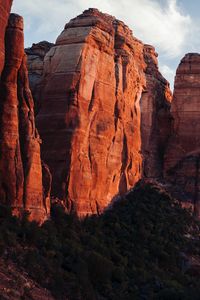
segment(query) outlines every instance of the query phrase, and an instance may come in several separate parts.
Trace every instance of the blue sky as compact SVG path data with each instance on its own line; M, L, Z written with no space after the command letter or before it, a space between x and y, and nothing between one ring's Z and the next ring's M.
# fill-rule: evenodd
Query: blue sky
M200 4L200 0L106 0L18 0L14 0L13 11L23 16L25 21L25 41L26 47L36 42L43 40L47 40L53 42L69 20L79 14L84 10L90 7L96 7L102 11L113 15L125 22L133 31L134 35L145 43L154 45L159 55L159 64L161 72L170 82L173 86L175 71L180 60L187 52L200 52L200 17L199 19Z

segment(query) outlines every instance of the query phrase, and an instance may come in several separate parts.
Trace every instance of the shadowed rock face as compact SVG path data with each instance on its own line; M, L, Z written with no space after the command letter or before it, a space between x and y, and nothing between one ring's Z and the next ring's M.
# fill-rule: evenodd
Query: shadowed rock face
M149 178L163 178L163 172L164 156L165 150L169 137L171 133L171 126L172 118L170 112L170 103L172 99L172 95L169 86L169 84L159 71L158 66L157 55L153 46L148 45L144 45L144 56L147 67L145 71L146 79L146 91L142 94L141 105L141 132L142 142L143 164L143 173L144 177Z
M195 210L196 215L200 216L200 203L199 205L200 197L199 193L200 187L200 159L200 139L199 135L200 129L200 107L199 103L200 95L200 55L193 53L194 54L189 53L182 59L176 73L174 92L171 110L173 118L173 131L168 146L165 159L165 178L174 185L182 198L194 202Z
M94 9L89 9L66 25L64 30L58 38L55 45L46 55L44 61L44 72L43 83L41 87L42 97L42 106L37 118L37 125L43 141L42 148L43 159L48 163L53 176L53 194L65 200L70 211L74 211L80 216L95 213L99 213L107 207L115 196L124 193L140 179L142 170L140 127L140 100L145 84L145 77L144 70L146 66L143 53L144 46L140 41L133 37L132 33L125 24L108 15L101 13Z
M5 37L5 33L8 20L11 8L12 2L12 0L0 0L0 77L4 65L5 55L5 43L4 41Z
M43 41L36 44L33 44L32 47L25 49L25 51L27 55L27 60L29 75L29 82L33 97L35 105L35 111L36 115L39 110L40 106L40 89L39 85L40 85L43 73L44 67L44 58L46 54L51 48L54 44L50 43L46 41Z
M43 197L42 174L42 166L40 156L40 139L37 131L35 127L34 112L34 105L28 82L28 74L26 64L26 56L24 52L23 20L19 15L11 14L9 20L6 32L5 41L5 63L1 78L0 87L0 182L0 199L1 203L12 207L14 214L21 215L26 209L30 214L30 219L40 222L44 221L47 217L49 213L49 203L46 203L47 198Z

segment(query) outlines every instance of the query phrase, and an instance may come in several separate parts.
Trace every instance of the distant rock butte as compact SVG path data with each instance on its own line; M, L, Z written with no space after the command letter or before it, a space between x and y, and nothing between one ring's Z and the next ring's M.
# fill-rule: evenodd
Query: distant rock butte
M176 74L173 99L171 108L171 112L173 117L173 129L167 149L165 159L165 179L171 183L178 197L183 200L189 200L194 203L195 214L200 217L200 139L199 135L200 131L200 101L199 103L200 95L200 54L189 53L182 59L177 70Z
M155 163L155 157L164 144L168 137L169 103L171 95L167 81L162 77L158 70L155 51L152 47L146 46L132 35L131 30L122 22L95 9L90 9L68 23L54 45L46 55L44 59L44 66L43 77L39 87L39 93L41 97L41 108L37 117L37 125L43 141L42 148L42 157L48 164L53 176L53 195L65 200L69 211L75 212L80 216L96 213L100 213L119 195L123 194L142 177L142 159L141 150L145 152L146 158L150 157L152 161L148 162L148 176L154 176L162 173L160 163ZM141 126L145 141L143 147L141 143ZM153 146L152 133L156 133L155 142L157 146ZM140 102L142 98L142 105L142 125L141 121ZM151 107L151 116L147 116L147 108ZM154 170L158 164L159 171ZM153 70L153 78L151 78L151 70ZM149 155L153 148L153 154ZM148 100L148 104L143 103ZM156 116L156 121L152 120Z
M43 191L49 189L49 184L47 183L43 190L42 179L42 165L40 155L40 137L35 127L34 112L34 105L28 82L28 74L26 64L26 56L24 52L23 18L17 15L11 13L6 31L5 40L5 63L0 82L0 178L0 203L11 206L14 214L21 216L26 210L30 215L30 220L35 220L42 223L48 216L50 207L49 200L49 191ZM43 172L48 172L44 167Z

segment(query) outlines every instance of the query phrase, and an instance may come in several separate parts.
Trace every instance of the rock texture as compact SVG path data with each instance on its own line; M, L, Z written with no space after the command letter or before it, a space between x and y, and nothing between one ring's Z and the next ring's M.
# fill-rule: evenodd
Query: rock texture
M12 0L0 0L0 76L3 69L5 57L5 45L4 41L5 37L5 33L8 20L11 8L12 2Z
M144 45L140 41L133 37L132 33L124 23L94 9L89 9L66 25L64 30L58 38L55 44L45 56L43 82L41 87L42 93L42 106L36 121L43 141L42 148L42 156L49 166L53 176L53 195L66 200L69 211L75 212L80 216L101 212L108 206L115 196L124 193L140 179L142 174L141 140L140 133L140 99L145 86L145 77L144 70L146 66L143 53Z
M1 204L8 205L12 207L14 214L21 216L25 210L29 212L31 220L35 220L41 222L45 220L49 213L49 205L43 196L42 175L42 167L40 155L40 144L41 140L35 127L34 112L34 105L28 82L28 74L26 64L26 57L24 50L23 19L19 15L11 14L9 20L6 32L5 41L5 63L1 78L0 87L0 182L0 200Z
M189 53L182 59L176 73L174 92L171 110L173 118L173 130L166 153L165 162L165 177L167 181L171 182L179 198L193 202L195 213L198 217L200 214L200 140L199 136L200 128L200 107L199 103L200 93L200 55L193 53L194 54Z
M143 165L143 175L147 178L162 178L163 176L164 153L171 131L171 124L172 118L170 112L170 103L172 99L172 95L169 86L169 84L159 71L158 67L157 54L152 46L148 45L144 45L144 56L147 67L145 71L146 79L146 91L142 94L141 105L141 131L142 143Z
M40 92L39 94L40 89L40 85L43 73L44 67L44 58L46 54L51 48L54 44L50 43L46 41L43 41L36 44L33 44L32 47L25 49L25 51L27 55L27 59L29 78L29 82L33 97L35 105L35 111L36 115L39 110L40 106Z

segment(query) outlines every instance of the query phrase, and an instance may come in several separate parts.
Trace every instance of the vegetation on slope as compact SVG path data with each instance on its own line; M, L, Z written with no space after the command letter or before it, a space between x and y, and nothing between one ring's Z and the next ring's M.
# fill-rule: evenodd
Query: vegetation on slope
M112 208L100 216L89 217L81 221L74 216L65 215L61 207L56 206L52 207L52 219L39 227L34 223L29 223L25 218L21 222L11 215L8 209L1 207L0 212L0 247L1 255L5 258L11 259L28 271L32 278L52 291L56 299L84 300L122 300L145 299L200 299L200 280L195 273L187 271L186 256L193 255L199 256L200 246L198 239L199 224L193 219L189 211L181 208L179 204L166 193L152 185L140 183L124 198L114 204Z

